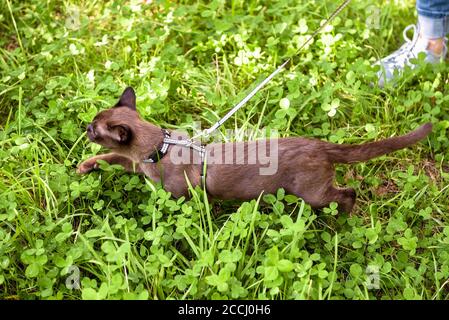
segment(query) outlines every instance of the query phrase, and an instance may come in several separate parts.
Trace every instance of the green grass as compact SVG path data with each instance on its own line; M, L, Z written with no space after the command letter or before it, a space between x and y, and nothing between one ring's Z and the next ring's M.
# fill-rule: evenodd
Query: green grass
M264 128L278 130L281 136L307 136L340 143L360 143L405 133L430 120L435 129L429 138L412 147L365 163L337 167L337 183L355 188L359 197L353 215L337 214L335 205L316 213L294 196L278 193L248 202L208 202L201 190L192 190L192 199L172 199L171 195L144 177L129 175L114 166L102 165L102 170L86 176L75 175L76 165L101 150L85 138L84 129L97 112L113 105L124 87L131 84L137 91L139 112L149 121L166 128L192 128L195 121L206 128L227 112L249 89L295 51L304 40L337 5L333 2L261 1L165 2L160 0L146 6L140 2L58 1L1 1L0 8L0 297L4 299L249 299L449 299L449 181L448 150L449 106L448 63L434 66L419 63L417 69L407 72L395 87L380 89L369 84L377 78L371 64L379 57L387 54L402 44L401 29L417 20L413 2L374 1L380 9L380 29L367 29L367 10L363 3L355 1L307 49L295 57L292 67L277 77L227 123L222 130L238 128L253 130ZM81 289L70 288L78 269ZM369 285L378 277L378 289Z

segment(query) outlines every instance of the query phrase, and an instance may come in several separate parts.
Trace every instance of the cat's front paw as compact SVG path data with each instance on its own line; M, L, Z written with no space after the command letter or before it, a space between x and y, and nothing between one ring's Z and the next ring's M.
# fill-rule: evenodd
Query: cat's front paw
M79 174L85 174L90 172L99 168L99 164L96 161L96 159L89 159L81 163L76 171Z

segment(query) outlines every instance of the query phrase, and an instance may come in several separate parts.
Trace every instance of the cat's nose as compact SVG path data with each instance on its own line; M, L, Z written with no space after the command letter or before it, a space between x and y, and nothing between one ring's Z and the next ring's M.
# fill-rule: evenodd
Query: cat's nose
M88 125L86 129L87 133L87 135L89 138L89 140L94 141L96 135L95 132L94 126L91 124L89 125Z
M94 128L92 124L89 124L86 129L88 138L92 141L94 141L96 135L95 132Z

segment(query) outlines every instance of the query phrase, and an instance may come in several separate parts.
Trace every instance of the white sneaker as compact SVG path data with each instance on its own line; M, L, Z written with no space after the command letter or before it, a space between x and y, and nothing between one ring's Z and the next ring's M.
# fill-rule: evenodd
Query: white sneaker
M379 79L378 84L382 88L386 82L388 82L394 78L394 70L398 70L399 74L402 74L404 67L407 65L413 69L416 65L410 62L411 59L416 58L420 52L424 52L426 55L425 61L431 63L437 63L442 61L446 57L447 51L447 43L448 39L444 37L443 51L440 55L436 55L427 49L428 45L428 39L419 37L419 25L408 25L403 32L403 36L406 42L396 51L375 63L374 65L380 65L381 67L377 74ZM407 33L410 29L414 29L414 34L411 40L407 37Z

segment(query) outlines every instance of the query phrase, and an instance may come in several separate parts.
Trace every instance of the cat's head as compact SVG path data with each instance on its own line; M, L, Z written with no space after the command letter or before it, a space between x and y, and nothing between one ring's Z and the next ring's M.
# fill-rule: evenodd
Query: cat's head
M86 128L88 138L92 141L116 152L128 152L133 149L148 147L155 141L160 141L163 137L159 128L141 119L136 109L136 96L134 91L131 87L127 87L124 91L116 104L109 109L99 112L94 118L92 122Z

